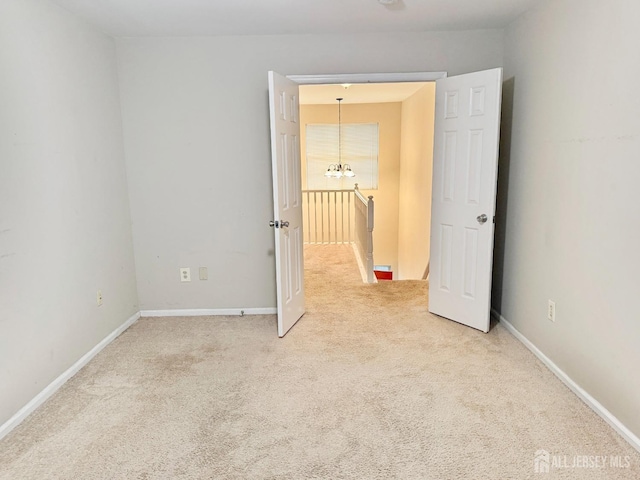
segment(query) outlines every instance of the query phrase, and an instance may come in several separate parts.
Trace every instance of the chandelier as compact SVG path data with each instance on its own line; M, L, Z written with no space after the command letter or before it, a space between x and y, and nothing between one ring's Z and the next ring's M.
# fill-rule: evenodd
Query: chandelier
M327 177L339 178L343 177L354 177L355 175L351 168L349 164L342 164L342 138L341 115L341 102L344 98L335 98L338 102L339 109L338 138L338 163L329 165L327 170L324 175Z

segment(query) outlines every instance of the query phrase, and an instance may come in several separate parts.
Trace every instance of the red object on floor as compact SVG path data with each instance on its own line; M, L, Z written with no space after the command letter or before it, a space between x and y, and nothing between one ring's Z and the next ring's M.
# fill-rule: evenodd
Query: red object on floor
M391 271L386 271L374 270L375 277L379 280L393 280L393 272Z

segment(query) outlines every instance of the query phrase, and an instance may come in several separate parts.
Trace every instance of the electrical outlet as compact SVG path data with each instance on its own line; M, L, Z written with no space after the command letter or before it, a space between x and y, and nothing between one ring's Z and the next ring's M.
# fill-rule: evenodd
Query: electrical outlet
M97 293L96 297L97 305L99 306L103 305L103 298L101 290L98 290Z
M553 322L555 322L556 316L556 306L555 302L550 299L548 301L548 319Z
M199 278L201 281L204 280L208 280L208 271L207 267L200 267L199 270Z
M191 280L190 268L180 268L180 276L181 282L190 282Z

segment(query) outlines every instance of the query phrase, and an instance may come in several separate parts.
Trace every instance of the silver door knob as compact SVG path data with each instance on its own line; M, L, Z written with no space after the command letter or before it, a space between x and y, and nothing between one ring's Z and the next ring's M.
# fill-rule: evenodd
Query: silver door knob
M483 224L487 222L488 218L486 214L482 214L478 216L477 215L477 220L479 224Z
M280 225L281 228L285 227L289 227L289 221L282 221L281 220Z
M279 222L277 221L270 221L269 224L270 228L271 227L279 228Z

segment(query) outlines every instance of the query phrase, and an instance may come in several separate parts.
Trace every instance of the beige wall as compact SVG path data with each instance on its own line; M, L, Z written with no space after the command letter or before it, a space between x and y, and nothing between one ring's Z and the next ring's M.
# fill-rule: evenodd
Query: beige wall
M400 129L402 104L398 102L394 103L364 104L350 104L343 102L342 109L342 123L379 123L379 185L377 190L360 190L364 196L373 195L375 204L374 259L375 264L391 265L394 272L397 272L398 232L398 197L400 166ZM305 150L304 125L311 123L337 123L337 105L302 105L300 114L301 126L301 142L303 182L304 187L306 172L304 154Z
M395 278L402 280L409 279L421 279L429 259L430 239L431 196L435 93L435 83L429 83L402 103L401 144L399 190L398 261L398 270Z
M493 306L548 357L632 431L640 436L640 347L640 314L637 301L640 288L640 204L637 193L640 174L640 100L637 93L640 64L636 45L640 44L640 3L623 0L559 0L545 2L506 29L505 84L497 217ZM556 301L556 323L548 321L546 312L548 299Z

